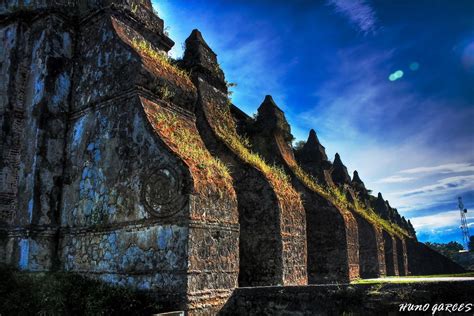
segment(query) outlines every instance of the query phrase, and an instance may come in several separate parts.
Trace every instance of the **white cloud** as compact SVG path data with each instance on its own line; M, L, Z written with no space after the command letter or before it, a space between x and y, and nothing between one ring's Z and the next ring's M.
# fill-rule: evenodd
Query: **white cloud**
M456 192L462 190L474 190L474 175L469 175L465 176L457 176L445 178L438 180L435 184L423 186L418 188L397 193L399 195L403 197L407 197L417 195L446 195L447 192Z
M449 164L445 164L436 166L424 167L418 167L399 171L399 173L411 174L428 173L455 173L470 172L474 172L474 165L467 163L453 163Z
M376 182L383 183L398 183L407 182L412 180L416 178L410 177L406 177L395 175L394 176L390 176L379 180Z
M442 228L446 228L450 226L460 227L460 214L459 210L452 210L446 212L430 215L410 218L410 220L415 229L420 231L438 229ZM468 213L467 220L469 221L474 220L474 216L473 216ZM473 226L473 223L470 223L469 226ZM448 229L444 230L448 232Z
M364 0L328 0L327 3L335 8L336 12L341 14L345 16L349 19L351 23L357 26L362 32L366 34L375 31L377 18L374 10L368 2Z

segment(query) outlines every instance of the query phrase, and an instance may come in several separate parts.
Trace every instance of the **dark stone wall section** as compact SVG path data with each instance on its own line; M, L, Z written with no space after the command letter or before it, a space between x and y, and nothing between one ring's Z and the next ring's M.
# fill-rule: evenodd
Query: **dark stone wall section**
M279 229L277 218L278 218L278 204L270 185L264 180L259 172L252 168L245 168L240 172L234 172L236 181L236 190L238 198L239 206L240 240L239 247L240 253L239 276L239 286L243 287L248 286L271 285L281 284L282 280L282 269L280 261L275 257L281 254L282 250L282 246L281 241L278 235Z
M306 212L307 223L308 265L308 284L340 283L347 282L358 277L358 265L358 258L357 253L353 253L352 243L357 243L358 241L351 238L355 234L350 234L346 229L349 223L338 208L308 189L303 189L304 205Z
M273 315L277 316L292 315L403 315L408 312L399 312L400 304L410 303L416 305L430 304L426 313L431 315L433 306L442 302L446 304L464 304L463 312L458 314L465 314L467 304L472 302L472 294L474 290L474 281L464 282L438 282L403 284L351 285L329 285L289 287L242 288L235 290L233 295L218 315Z
M10 237L4 238L2 243L8 254L0 260L32 271L46 271L52 268L57 258L54 254L57 243L56 233L59 219L61 192L63 181L63 160L71 84L73 44L73 28L60 17L53 14L31 21L18 21L1 25L3 51L0 76L1 101L0 110L1 117L0 196L0 226L14 225L16 229L6 234Z
M389 276L398 276L399 274L398 266L397 251L396 242L394 237L384 230L383 230L382 234L383 234L384 249L385 257L386 275Z
M406 239L407 259L407 263L409 274L414 275L423 275L444 274L461 273L466 271L461 266L430 248L422 243L417 242L411 239Z
M408 273L407 252L405 239L403 238L396 238L397 259L397 263L399 272L399 276L406 276L409 274Z
M360 273L361 278L376 278L385 275L385 260L384 245L381 231L357 214L355 216L358 224L359 240L359 251Z

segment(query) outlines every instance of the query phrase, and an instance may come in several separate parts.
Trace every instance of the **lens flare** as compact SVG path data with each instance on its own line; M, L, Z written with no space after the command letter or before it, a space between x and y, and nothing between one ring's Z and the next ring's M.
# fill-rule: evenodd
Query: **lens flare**
M415 71L417 71L418 70L420 66L418 62L412 62L409 66L410 70Z
M472 42L466 46L463 51L462 56L462 63L465 69L470 72L474 72L474 42Z
M390 74L389 79L391 81L395 81L403 77L404 74L402 70L398 70L394 72L395 73Z

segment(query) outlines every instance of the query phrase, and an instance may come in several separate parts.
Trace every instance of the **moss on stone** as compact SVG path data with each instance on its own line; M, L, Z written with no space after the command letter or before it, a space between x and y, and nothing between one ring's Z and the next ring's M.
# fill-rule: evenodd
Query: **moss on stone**
M306 172L295 162L294 164L288 164L297 177L309 188L330 201L338 207L353 211L360 215L368 221L373 224L386 230L390 233L400 237L409 237L408 232L397 225L383 219L370 208L364 205L356 198L352 204L347 199L346 195L338 188L334 186L330 186L324 187L317 182L314 178Z
M301 208L301 201L299 193L292 187L290 178L287 173L280 167L275 165L271 165L266 162L263 157L249 149L250 145L249 140L238 134L236 124L232 117L229 104L222 106L206 103L205 112L212 127L217 136L233 150L242 160L256 168L262 172L271 184L282 204L288 206L297 205Z
M202 193L210 185L214 191L223 194L229 194L235 197L235 192L233 189L232 179L226 165L218 159L212 156L205 146L194 124L191 120L187 120L178 115L155 104L153 104L153 111L149 115L153 121L152 124L171 149L177 152L179 156L183 158L190 168L193 175L196 175L195 179L196 190Z
M164 69L168 72L174 74L182 80L188 85L193 86L189 75L185 70L179 68L170 57L163 52L158 51L152 47L150 43L144 40L137 39L133 39L131 42L132 47L141 54L141 55L151 59L156 63L157 63Z

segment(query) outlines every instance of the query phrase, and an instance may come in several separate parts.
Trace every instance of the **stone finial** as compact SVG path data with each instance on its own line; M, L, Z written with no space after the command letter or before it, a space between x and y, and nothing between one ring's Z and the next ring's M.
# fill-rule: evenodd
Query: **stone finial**
M273 99L271 95L266 95L264 100L258 109L258 113L257 117L256 124L257 129L261 132L268 132L272 133L277 132L282 133L285 140L289 142L293 140L293 136L291 133L291 127L287 121L283 111L278 107Z
M217 56L204 39L203 35L198 29L194 29L185 41L185 45L186 47L181 65L195 76L201 77L223 92L227 93L227 88L224 74L218 63Z
M191 33L186 40L186 41L190 41L195 40L200 41L205 44L207 45L206 42L205 42L201 32L197 29L193 29Z
M197 29L193 29L193 30L189 36L185 41L186 47L186 49L188 45L192 46L193 44L197 44L201 46L204 46L207 50L211 52L213 57L217 56L208 45L206 41L205 41L201 32ZM212 60L215 61L217 64L217 60Z
M353 174L352 183L351 181L352 186L355 190L355 191L359 193L359 197L364 200L368 198L368 192L363 181L360 178L357 170L355 170Z
M321 145L321 144L314 129L311 129L308 137L307 141L301 149L299 155L305 160L310 160L316 163L320 163L328 160L325 150L325 147Z
M383 218L388 220L389 218L389 207L383 197L381 193L379 192L376 200L373 206L376 213L377 213Z
M332 164L328 159L324 146L320 142L314 129L311 129L308 137L307 141L301 149L295 151L295 156L298 162L301 166L321 183L327 185L334 185L334 184L331 178L330 172Z
M359 184L365 187L364 183L363 182L360 178L357 170L356 169L353 173L353 177L352 182L355 183Z
M320 143L315 130L313 129L311 129L309 133L308 139L306 144L312 145L315 146L320 145Z
M336 153L332 168L331 173L332 178L335 184L342 185L351 183L351 179L348 173L346 166L343 164L339 154L337 153Z
M259 112L267 109L271 110L275 109L281 112L283 112L276 104L271 95L266 95L263 102L262 103L258 109Z

